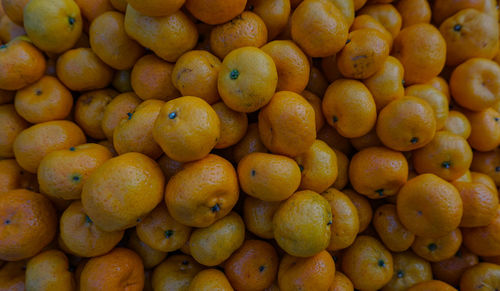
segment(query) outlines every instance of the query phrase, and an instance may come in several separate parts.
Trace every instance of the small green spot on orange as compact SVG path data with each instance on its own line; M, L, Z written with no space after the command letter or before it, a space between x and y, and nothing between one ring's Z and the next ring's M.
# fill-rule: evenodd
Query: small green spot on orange
M449 161L445 161L440 165L444 168L449 169L451 166L451 162Z
M174 233L174 231L172 230L166 230L164 234L165 234L165 236L167 239L171 237Z
M458 24L456 24L455 26L454 24L453 30L457 32L461 30L462 29L462 25Z
M74 25L76 21L76 19L75 18L70 16L69 18L68 16L68 22L70 25Z
M384 260L379 260L378 262L378 266L382 267L386 267L384 266L386 265Z
M134 113L129 113L131 112L127 113L128 119L129 120L132 118L133 114Z
M215 213L216 212L220 211L220 206L217 204L215 204L211 209L211 211Z
M75 147L70 147L69 151L70 150L71 151L75 151L76 150Z
M89 216L86 215L85 218L86 223L90 224L91 222L92 224L92 221Z
M79 174L73 174L71 177L72 181L76 183L80 182L81 180L81 175Z
M427 246L430 252L431 251L435 251L437 249L437 245L435 243L431 243Z
M239 71L235 69L233 69L230 73L230 77L232 80L236 80L239 76Z
M168 115L169 119L175 119L177 116L176 112L172 112Z

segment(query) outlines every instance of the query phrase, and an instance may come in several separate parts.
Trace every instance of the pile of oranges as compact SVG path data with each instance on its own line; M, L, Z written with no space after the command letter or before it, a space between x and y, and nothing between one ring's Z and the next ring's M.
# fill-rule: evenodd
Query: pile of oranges
M500 291L500 117L499 18L497 0L1 0L0 11L0 290L129 290L347 291L396 290L425 291Z

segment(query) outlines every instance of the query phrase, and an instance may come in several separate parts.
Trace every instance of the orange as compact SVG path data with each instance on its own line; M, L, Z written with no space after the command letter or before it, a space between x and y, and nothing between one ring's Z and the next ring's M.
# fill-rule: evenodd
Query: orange
M459 105L474 111L482 111L492 106L500 100L500 66L493 61L482 58L472 58L457 66L453 72L450 79L450 87L453 98Z
M462 10L469 8L473 8L479 11L486 13L494 18L498 18L498 13L495 8L496 8L496 1L486 0L473 1L467 0L454 1L446 0L438 0L433 3L434 4L432 8L433 14L433 19L435 23L439 25L447 18L452 16L456 13Z
M178 172L183 168L183 163L179 162L176 161L169 158L165 155L162 155L157 161L161 169L165 176L165 180L167 181Z
M479 112L464 112L469 121L471 125L471 133L468 139L469 144L474 150L481 151L490 151L495 149L500 143L500 113L491 108L488 108L484 110Z
M89 39L92 50L98 55L100 59L113 68L119 70L123 70L132 68L136 62L145 52L143 47L133 40L126 34L124 26L124 15L118 12L110 11L102 14L95 19L92 23L89 30Z
M496 150L488 152L480 152L476 151L473 155L473 160L471 166L471 170L479 172L490 176L496 185L500 185L500 151Z
M0 45L0 89L7 90L17 90L35 82L43 76L46 68L46 63L45 58L42 53L29 42L22 40L13 40L8 43Z
M471 125L469 121L466 116L462 113L458 111L454 110L450 110L447 118L444 125L443 130L447 131L460 136L466 139L470 136L471 132Z
M463 208L464 208L462 220L460 224L461 227L473 227L486 226L492 222L495 217L498 204L498 195L497 191L483 184L479 183L455 182L454 185L460 193L463 203Z
M111 89L104 89L100 90L92 91L80 95L76 103L74 111L74 117L75 121L89 137L97 139L102 139L106 138L101 126L102 121L104 114L105 108L117 94L119 93Z
M246 11L229 22L215 26L211 31L210 36L210 49L215 55L222 59L232 51L238 48L245 47L260 47L267 42L267 30L266 25L262 19L256 14L252 12Z
M390 282L381 289L383 291L403 291L420 282L431 280L433 274L431 268L431 264L427 261L416 255L410 251L398 253L393 253L394 269L394 273Z
M109 11L113 11L112 1L108 0L75 0L76 4L80 7L81 13L86 20L91 23L99 16Z
M136 225L151 211L161 202L164 189L164 177L158 165L152 160L143 154L137 153L127 153L106 161L92 173L83 187L82 194L82 202L85 211L92 221L100 228L105 231L113 231L122 230Z
M340 135L349 138L353 138L362 136L368 133L375 125L377 116L376 111L376 106L372 95L366 86L360 81L348 79L338 79L329 86L324 96L322 105L323 113L327 122L336 129Z
M383 146L382 142L380 140L377 135L375 128L374 127L371 131L366 134L360 137L350 139L350 141L353 146L356 150L360 151L366 148L373 147L379 147Z
M69 271L69 263L68 259L64 253L58 250L49 250L39 254L29 260L26 266L26 277L25 281L27 290L71 290L75 288L75 283L73 273Z
M2 129L0 132L0 157L5 158L9 158L14 157L13 146L15 140L18 135L30 125L16 112L14 105L10 104L6 104L4 105L0 105L0 124L2 124Z
M338 173L337 178L334 183L333 187L339 190L342 190L347 185L349 177L348 176L349 159L348 158L345 154L333 148L334 151L337 158L337 165Z
M167 257L167 253L152 248L141 240L138 236L136 230L129 232L127 247L137 253L141 258L144 264L144 269L152 269L163 261ZM150 279L145 273L145 278L146 284ZM146 287L145 285L145 290L147 290Z
M259 237L266 239L272 239L274 236L272 222L274 214L279 207L281 202L272 202L264 201L254 198L250 196L246 196L244 200L243 205L243 217L245 224L247 230Z
M416 254L430 262L437 262L445 260L450 258L454 256L459 249L462 243L462 235L459 229L455 229L455 230L441 237L437 238L426 238L418 236L416 237L414 242L412 245L412 249Z
M415 24L422 23L430 23L431 19L431 15L432 11L428 1L424 0L403 0L396 3L396 8L401 15L402 21L402 27L404 28Z
M202 270L202 266L195 261L191 256L181 255L173 255L170 256L154 269L151 281L154 289L161 290L172 290L178 289L183 290L187 290L191 281L195 276L199 272Z
M221 0L187 0L185 6L190 13L196 18L208 24L214 25L224 23L231 20L244 11L247 0L236 0L229 2Z
M278 278L279 290L285 291L294 290L310 290L327 291L333 283L335 271L335 264L330 253L323 251L311 257L303 258L295 257L288 254L285 254L280 263L278 273Z
M21 25L23 24L23 12L24 8L29 1L30 0L2 0L1 5L3 7L1 16L5 15L5 18L8 18L15 22L16 24Z
M345 195L347 195L356 208L359 218L359 232L362 232L366 230L372 220L373 212L372 206L367 198L361 195L353 190L349 189L346 189L342 191Z
M433 263L432 267L435 278L443 281L454 286L458 286L461 277L465 270L477 264L478 262L478 257L470 252L466 248L462 247L454 256L446 260L441 261Z
M184 225L196 227L206 227L228 214L237 202L239 195L239 190L237 176L236 172L231 164L226 160L216 155L211 154L201 160L184 165L183 169L181 170L169 180L165 192L165 201L171 216L176 220Z
M123 93L133 91L130 81L130 76L131 70L118 70L117 72L116 70L112 81L112 86L121 93Z
M316 138L315 117L315 113L313 107L301 96L295 93L288 91L280 91L275 94L267 105L259 112L258 119L259 134L264 145L273 153L294 157L307 151L314 142Z
M151 1L131 0L127 0L128 4L141 13L145 15L152 16L167 16L173 14L181 8L185 2L185 0L163 1L159 0Z
M405 89L405 95L409 96L413 96L425 100L433 109L436 122L436 129L439 130L443 128L449 113L449 103L446 95L437 89L430 85L419 84L410 86Z
M239 112L253 112L265 106L272 98L277 86L278 76L276 66L272 58L262 50L252 47L243 47L231 51L224 59L218 77L218 91L222 99L227 106L232 109Z
M271 285L275 279L278 271L279 258L275 250L272 245L266 242L258 240L246 240L240 248L232 254L230 258L224 263L224 268L228 279L232 286L238 290L263 290Z
M74 1L66 0L34 0L28 2L23 11L24 27L28 36L35 46L44 51L52 53L61 53L68 50L74 46L82 34L83 22L78 5Z
M419 23L403 29L394 40L393 50L392 55L400 60L405 70L404 76L405 84L410 85L417 83L424 83L429 81L435 77L440 73L444 66L446 58L446 42L438 29L431 25L426 23Z
M445 235L457 228L460 223L463 211L463 204L459 193L453 185L438 177L432 174L423 174L409 180L400 190L397 197L397 209L398 215L403 225L409 230L418 236L429 238L437 238Z
M243 244L245 235L245 227L242 218L233 211L226 216L207 227L194 230L189 239L189 246L190 252L194 259L200 263L207 266L214 266L220 264L230 257L232 253L238 249Z
M213 103L212 107L219 117L221 130L220 138L215 147L217 149L227 148L236 144L244 137L247 131L248 125L248 119L246 114L242 112L237 112L231 109L226 105L222 102L218 102L214 104Z
M16 160L22 168L32 173L36 173L41 160L48 154L56 150L65 149L85 143L86 139L81 129L75 124L69 121L60 120L62 121L50 121L32 126L22 131L14 141L13 148Z
M113 130L113 143L116 150L119 155L129 152L138 152L146 155L153 159L159 158L163 154L161 147L156 142L153 137L153 131L154 123L159 115L161 109L165 102L158 100L146 100L136 107L133 113L127 118L121 120L119 125Z
M268 34L268 40L273 40L284 30L287 25L289 18L291 10L290 0L274 0L270 1L262 0L248 0L247 5L248 9L258 15L264 22L267 28Z
M354 288L352 283L350 279L342 273L340 271L336 271L333 283L330 288L329 291L354 291Z
M425 83L434 87L443 93L447 98L448 102L452 101L451 100L450 97L450 92L448 82L442 77L438 76Z
M285 156L263 153L251 153L244 157L238 164L237 170L239 183L242 190L249 195L255 198L266 201L280 201L285 200L291 196L298 188L301 182L301 170L297 162L290 158Z
M359 218L357 209L348 197L343 193L333 188L330 188L321 195L329 202L331 208L333 220L331 226L331 236L329 246L326 248L330 251L334 251L346 248L353 243L359 231Z
M461 10L454 15L448 18L440 25L439 29L445 40L447 45L447 53L446 64L450 66L457 65L471 58L478 57L483 57L489 59L493 58L497 53L499 45L499 34L497 20L489 15L481 12L475 9L470 8Z
M320 140L316 140L306 152L300 155L295 157L295 159L298 164L302 174L300 181L300 189L307 190L312 190L321 193L333 185L338 175L337 158L335 152L324 142Z
M144 272L142 260L136 253L128 249L122 248L117 248L107 254L99 257L94 257L87 262L81 274L80 283L80 290L89 290L87 291L107 289L108 290L116 290L139 291L143 289L144 283Z
M128 118L131 113L132 115L135 109L141 102L141 101L136 94L132 92L129 92L118 95L114 98L105 106L101 122L101 127L103 132L107 139L112 140L114 131L121 121Z
M488 187L496 193L498 192L494 181L489 175L483 173L477 172L471 172L473 171L470 172L471 176L471 182L475 183L479 183L484 185Z
M370 15L366 14L362 14L364 15L358 15L354 20L350 28L351 32L356 30L363 29L373 29L379 31L383 36L386 41L390 49L392 46L393 41L393 37L391 33L376 19Z
M83 257L93 257L102 255L107 253L115 247L120 241L124 235L124 231L120 231L106 232L97 227L84 210L82 203L78 200L70 204L62 214L59 220L59 243L66 252Z
M228 279L224 273L216 269L205 269L207 270L200 271L192 280L189 286L188 291L207 291L211 290L230 291L234 290L228 280Z
M293 256L306 257L317 254L323 250L329 245L330 241L332 218L332 211L329 202L323 197L315 192L307 190L297 192L284 202L275 213L273 219L273 227L274 237L278 245L289 254Z
M191 228L184 225L174 220L163 203L161 203L147 216L136 226L137 234L141 241L142 241L152 248L164 252L171 252L178 249L187 242L191 233Z
M2 290L17 291L25 291L25 277L26 261L16 261L14 262L5 262L0 269L0 287Z
M477 255L482 256L496 256L500 255L500 231L499 233L500 225L500 207L497 208L496 215L492 221L488 225L479 227L469 228L462 228L463 236L463 241L465 246L472 252Z
M210 105L200 98L188 96L184 96L167 102L162 107L154 124L153 131L153 138L170 158L182 162L186 162L198 160L206 157L218 142L220 138L220 121L216 112Z
M16 111L26 120L31 123L40 123L53 120L64 119L70 114L73 104L73 98L70 91L63 86L55 77L49 76L45 76L36 82L22 89L17 91L15 101Z
M386 40L384 34L374 29L366 28L368 29L360 29L352 31L349 35L345 46L337 55L337 65L340 72L343 76L347 78L364 79L369 77L376 73L383 65L390 52L390 45Z
M438 280L431 280L423 282L414 285L407 290L409 291L456 291L457 289L450 285Z
M376 105L377 111L379 111L392 101L405 95L403 84L404 69L400 61L392 56L388 56L385 60L380 69L371 76L362 81L371 93Z
M57 76L62 83L71 90L76 91L85 91L104 88L111 83L113 75L113 70L102 61L98 57L90 48L78 48L67 51L58 58L56 65Z
M54 151L48 154L42 159L38 168L37 175L41 193L53 198L57 198L69 200L80 199L83 185L87 180L91 173L106 161L112 157L111 152L103 146L91 143Z
M298 6L292 14L291 21L291 34L292 38L304 51L308 55L312 57L326 57L334 54L340 51L345 44L348 36L348 30L349 26L341 11L337 8L333 2L328 0L305 0Z
M198 37L198 33L195 24L191 21L189 17L180 10L168 16L156 17L147 16L142 14L136 10L129 4L126 11L124 24L126 33L144 47L148 48L154 52L157 56L169 62L175 62L181 55L195 47Z
M495 264L487 263L479 263L465 271L460 281L460 290L466 291L479 290L483 289L486 290L495 290L500 288L500 266Z
M174 65L173 65L162 60L154 54L146 55L138 60L135 64L130 75L131 86L136 94L143 100L156 99L167 101L180 96L180 94L174 86L172 82Z
M415 235L403 226L397 214L396 206L392 204L385 204L376 209L373 219L373 225L381 240L388 249L394 252L398 252L405 251L410 248L415 239Z
M372 199L378 199L397 194L401 186L406 183L408 176L408 164L403 154L399 152L393 151L384 147L371 147L362 150L355 154L350 161L349 170L349 179L354 189L358 192Z
M358 15L366 15L366 14L371 16L381 23L391 34L394 39L399 33L401 29L402 23L402 17L398 11L393 5L381 3L382 4L373 4L364 6L361 10L358 11Z
M26 35L26 33L23 27L17 24L16 24L9 19L9 17L4 17L0 16L0 38L1 42L6 43L20 36L25 35Z
M221 68L221 61L215 56L209 52L201 50L193 50L182 55L176 62L171 74L172 78L172 83L180 92L183 96L196 96L205 100L210 104L213 104L219 100L219 94L217 90L217 82L218 74Z
M356 289L367 290L377 290L381 288L389 282L393 275L393 258L390 252L376 239L370 236L361 235L357 237L353 245L350 246L344 253L342 260L342 270L351 280Z
M436 121L434 117L434 112L431 106L423 99L409 96L405 96L397 99L391 102L380 111L376 126L376 131L378 136L384 145L394 150L403 151L408 151L423 147L433 139L436 129Z
M0 226L0 232L1 236L0 243L0 260L16 261L32 257L39 252L52 241L56 233L57 225L57 218L55 210L49 200L42 195L37 193L22 189L18 189L3 193L0 197L0 219L3 223Z
M445 131L437 132L433 140L425 146L413 152L412 156L413 166L417 173L432 173L446 180L451 181L457 179L467 172L472 162L472 151L466 140L461 136Z
M337 54L335 54L330 56L322 58L321 61L321 67L326 78L329 82L332 82L338 79L342 78L342 74L341 74L337 65Z
M16 189L21 188L21 176L24 171L22 169L17 163L14 159L5 159L0 161L0 194Z
M311 105L313 108L315 112L315 116L316 132L318 132L321 130L325 123L325 119L322 112L322 99L315 94L310 91L306 90L304 90L301 94Z
M292 91L300 94L306 87L309 80L310 68L309 61L307 57L297 45L291 41L287 40L275 40L264 45L261 49L272 58L277 68L278 76L277 91Z
M347 155L351 155L353 153L354 149L349 139L344 137L345 136L340 135L336 129L326 124L317 134L317 138L327 143L331 148L339 151Z

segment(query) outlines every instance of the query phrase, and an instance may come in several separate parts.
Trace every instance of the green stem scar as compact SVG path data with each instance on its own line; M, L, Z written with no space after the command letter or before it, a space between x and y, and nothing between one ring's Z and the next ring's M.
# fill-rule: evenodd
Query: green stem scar
M230 73L230 77L232 80L236 80L239 76L239 71L235 69L233 69Z

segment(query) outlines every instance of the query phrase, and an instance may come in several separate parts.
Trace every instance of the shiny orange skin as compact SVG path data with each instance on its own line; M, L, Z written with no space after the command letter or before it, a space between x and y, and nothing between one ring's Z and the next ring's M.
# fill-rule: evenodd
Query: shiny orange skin
M362 14L364 15L359 15L354 19L353 23L350 28L351 32L356 30L363 29L373 29L378 31L382 33L383 37L386 41L390 49L392 46L393 41L393 37L391 33L376 19L370 15L368 14Z
M480 289L489 290L487 289L494 290L500 288L500 266L495 264L487 263L479 263L464 272L460 281L460 290L467 291L482 290Z
M281 202L272 202L264 201L254 198L250 196L246 196L244 200L243 205L243 217L245 224L247 230L259 237L266 239L272 239L274 236L272 222L274 214L279 207Z
M152 248L141 240L138 236L136 231L131 231L128 235L128 240L127 247L137 253L141 258L143 262L145 269L152 269L163 261L167 257L168 253L157 250ZM149 275L145 274L145 283L150 283L151 278L146 277ZM144 290L151 290L153 289L146 289L146 285Z
M151 280L153 288L160 290L169 290L174 289L187 290L191 281L195 276L199 272L204 268L190 256L182 255L173 255L170 256L154 269L154 271Z
M145 15L152 16L167 16L172 14L179 10L183 6L186 1L184 0L178 0L170 1L166 2L161 0L151 1L131 0L127 0L128 4L141 13Z
M463 203L464 210L460 227L475 227L486 226L492 222L496 215L497 206L499 203L497 190L496 191L485 185L480 183L454 182L454 185L460 193Z
M461 0L458 1L454 0L438 0L433 3L432 11L433 21L438 25L461 10L472 8L485 13L495 18L498 18L498 13L495 8L496 2L491 0L477 0L479 1Z
M52 241L55 235L57 227L57 218L55 210L49 200L40 194L22 189L16 189L0 195L0 219L4 222L0 226L0 232L3 236L0 240L0 260L16 261L32 257L40 251Z
M401 29L402 23L402 18L397 9L393 5L389 4L382 3L378 4L365 5L362 9L358 11L358 15L363 15L367 14L371 16L381 23L391 34L394 39L399 33Z
M471 175L471 182L474 183L479 183L484 185L488 187L496 193L498 193L494 180L488 175L483 173L471 171L470 173Z
M224 273L216 269L207 269L199 272L192 280L189 286L188 291L207 291L211 290L230 291L234 290L231 285L228 279Z
M279 289L283 291L296 290L310 290L327 291L332 284L334 279L335 268L335 264L330 254L325 251L323 251L315 255L307 258L302 258L294 257L288 254L283 257L280 263L278 273L278 279Z
M224 264L225 271L229 281L234 288L244 291L261 290L270 286L275 279L278 271L279 258L275 250L272 245L264 241L256 240L246 240L240 248L231 255L231 256Z
M436 129L439 130L443 128L449 113L449 102L445 94L437 89L430 85L422 84L417 84L406 87L405 91L405 95L409 96L413 96L424 100L431 106L433 110L436 123Z
M67 51L58 58L56 65L56 72L59 79L65 86L74 91L85 91L104 88L111 83L113 75L113 70L101 60L98 57L90 48L78 48Z
M291 11L291 7L290 0L275 0L271 1L259 0L248 0L247 5L248 9L253 12L260 16L266 25L268 33L268 40L273 40L284 30L287 25Z
M75 121L89 137L96 139L102 139L106 138L101 126L105 108L117 94L119 93L111 89L104 89L87 92L79 96L74 109L74 117Z
M396 3L396 8L401 15L402 21L402 28L410 26L414 24L423 23L430 23L432 11L428 1L424 0L403 0Z
M107 290L118 290L139 291L143 289L144 283L144 268L141 258L134 252L128 249L122 248L116 248L105 255L93 258L88 261L83 269L80 280L80 290L84 291L101 290L103 288Z
M261 140L258 129L258 124L253 123L248 125L247 131L245 136L235 145L234 144L232 152L233 154L233 158L234 162L238 163L243 157L251 153L256 152L268 152Z
M416 237L414 242L412 245L412 249L416 254L430 262L437 262L445 260L450 258L456 254L460 247L462 243L462 235L460 229L456 229L451 232L441 237L437 238L426 238L418 236Z
M21 117L16 111L14 105L10 104L6 104L4 105L0 105L0 124L2 125L2 129L0 132L0 157L5 158L9 158L14 157L13 146L15 140L18 135L29 126L28 122Z
M354 288L352 283L350 279L342 273L340 271L336 271L333 283L330 288L329 291L354 291Z
M487 175L491 177L494 182L497 186L500 186L500 151L494 150L495 151L484 152L480 152L476 151L473 155L473 160L471 166L471 170L479 172Z
M246 114L241 112L237 112L231 109L226 105L222 102L218 102L214 104L213 103L212 107L218 115L220 121L221 131L220 139L217 143L214 148L219 149L227 148L238 143L245 135L247 133L248 123L248 118Z
M463 242L466 247L472 252L477 255L482 256L496 256L500 255L500 231L499 233L500 225L500 207L498 207L497 212L495 217L491 223L486 226L471 228L462 228L463 236Z
M433 273L436 279L440 280L452 285L457 286L465 270L477 264L478 264L478 257L474 254L467 250L466 248L462 247L454 256L446 260L441 261L433 263L432 266Z
M39 50L29 42L22 40L13 40L6 44L0 45L0 89L7 90L17 90L35 82L43 76L46 68L46 62L45 58Z
M185 225L196 227L206 227L228 214L236 203L239 196L239 192L237 176L236 172L231 164L226 160L218 156L211 154L201 160L184 165L183 169L180 171L169 180L165 192L165 201L169 211L174 219Z
M15 261L13 262L9 262L3 263L0 269L0 289L8 291L25 291L25 277L26 261Z
M470 136L471 132L471 125L469 121L466 116L462 113L458 111L452 110L450 110L447 118L444 125L443 130L448 131L457 135L459 135L466 139Z
M305 190L312 190L320 193L331 187L337 178L338 174L337 158L334 150L329 147L326 143L320 140L316 140L306 152L294 158L298 164L302 172L302 176L300 180L300 189Z
M403 225L409 230L418 236L433 238L437 238L445 235L457 228L460 223L463 211L463 204L459 193L453 185L438 177L432 174L423 174L409 180L400 190L397 197L397 209L398 215Z
M50 121L32 126L24 130L19 134L14 142L13 148L16 160L22 168L32 173L36 173L39 165L44 156L49 153L56 150L65 149L85 143L86 139L81 129L75 123L68 121L62 120L60 121Z
M393 277L390 282L381 289L383 291L403 291L414 285L424 281L431 280L432 276L431 264L427 261L416 255L410 251L398 253L393 253L394 269Z
M449 86L448 83L443 77L438 76L425 83L434 87L443 93L447 98L449 103L451 101L450 92Z
M196 18L207 24L214 25L224 23L232 19L244 11L247 0L237 0L228 2L221 0L187 0L185 6L190 13Z
M75 201L70 204L62 214L59 223L59 235L58 239L59 243L66 252L81 257L93 257L103 255L107 253L117 245L124 235L124 231L119 231L107 232L100 229L96 225L86 214L80 201Z
M464 112L469 121L471 125L471 134L467 140L470 146L475 150L483 152L491 151L495 149L500 143L500 113L491 108L486 108L488 109L478 112Z
M133 113L135 109L142 101L135 93L131 92L126 92L128 93L119 94L108 103L104 110L101 122L101 127L103 132L107 139L112 140L114 131L121 121L128 118L128 115Z
M73 273L69 271L69 262L67 256L62 252L58 250L48 250L37 255L29 260L26 267L26 286L27 290L70 290L75 288L75 283Z
M458 289L456 289L452 286L448 284L438 280L429 280L431 281L427 281L416 284L409 288L408 291L455 291Z
M358 192L372 199L379 199L389 196L396 195L400 188L406 183L408 176L408 164L403 154L383 147L371 147L362 150L354 155L350 161L349 170L349 179L354 189Z
M405 251L410 248L415 239L415 235L403 226L397 214L396 206L392 204L384 204L375 210L375 213L373 219L373 225L381 240L388 249L394 252L398 252Z

